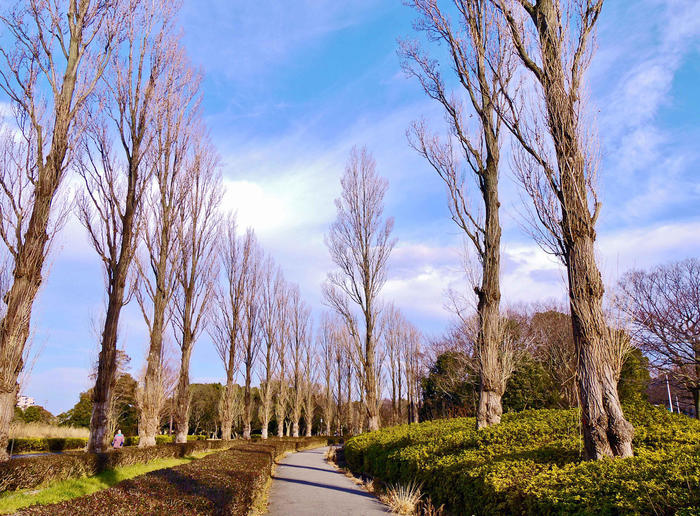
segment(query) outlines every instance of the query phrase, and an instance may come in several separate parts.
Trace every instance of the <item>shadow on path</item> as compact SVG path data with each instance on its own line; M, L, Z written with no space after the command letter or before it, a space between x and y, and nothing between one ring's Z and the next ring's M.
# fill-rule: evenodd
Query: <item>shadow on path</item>
M368 493L355 489L347 488L314 482L303 480L280 477L275 476L274 480L306 485L325 489L329 489L348 493L370 499L374 500L374 497Z
M340 474L338 471L327 468L322 468L310 466L299 465L293 464L282 463L277 467L283 468L281 467L299 468L313 470L321 471L325 473L326 472L328 472Z

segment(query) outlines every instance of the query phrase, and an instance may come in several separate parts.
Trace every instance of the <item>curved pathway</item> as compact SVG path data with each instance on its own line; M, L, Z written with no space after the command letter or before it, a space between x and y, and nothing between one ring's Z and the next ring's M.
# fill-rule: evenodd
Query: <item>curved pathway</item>
M325 461L324 455L328 448L324 447L291 454L278 464L271 487L269 499L269 514L273 516L292 515L361 515L365 516L386 515L389 511L370 494L363 490Z

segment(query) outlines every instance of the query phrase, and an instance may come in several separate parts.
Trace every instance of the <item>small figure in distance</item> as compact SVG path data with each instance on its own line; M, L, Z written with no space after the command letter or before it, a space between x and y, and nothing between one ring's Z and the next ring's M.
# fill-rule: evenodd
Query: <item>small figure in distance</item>
M112 442L112 445L114 449L115 449L123 447L124 443L124 436L121 431L119 428Z

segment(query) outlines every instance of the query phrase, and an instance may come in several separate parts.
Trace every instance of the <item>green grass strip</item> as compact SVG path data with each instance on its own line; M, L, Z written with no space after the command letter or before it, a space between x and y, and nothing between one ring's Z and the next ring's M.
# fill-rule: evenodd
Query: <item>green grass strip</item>
M64 480L48 484L47 486L37 489L24 489L0 494L0 514L7 514L32 505L43 505L55 503L91 494L100 490L106 489L122 481L157 470L176 466L190 462L220 450L213 450L208 452L203 452L180 458L157 459L144 464L139 464L127 466L105 471L95 476Z

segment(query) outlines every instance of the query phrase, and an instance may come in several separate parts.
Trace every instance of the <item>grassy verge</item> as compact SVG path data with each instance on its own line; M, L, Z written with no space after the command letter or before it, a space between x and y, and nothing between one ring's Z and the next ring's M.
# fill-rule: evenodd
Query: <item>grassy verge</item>
M42 505L56 503L91 494L110 487L122 481L153 471L185 464L216 451L216 450L198 453L181 458L156 459L148 463L131 465L105 471L97 475L59 481L40 489L26 489L4 493L0 497L0 514L7 514L32 505Z

